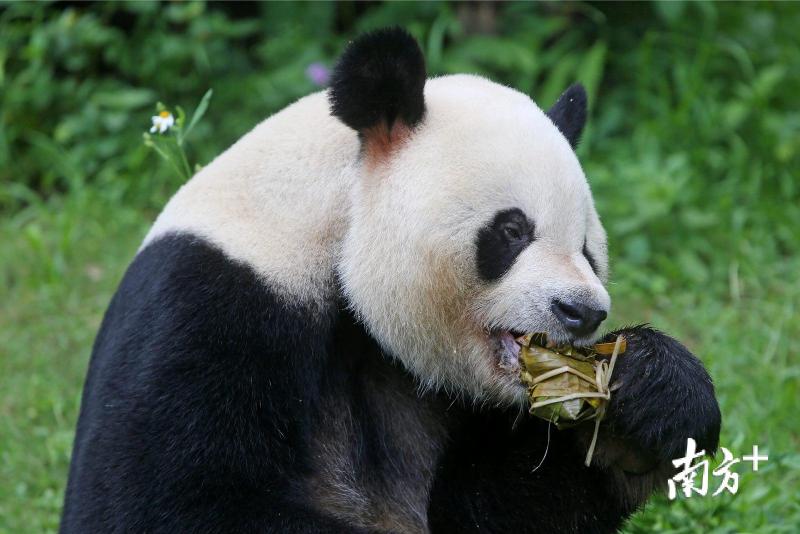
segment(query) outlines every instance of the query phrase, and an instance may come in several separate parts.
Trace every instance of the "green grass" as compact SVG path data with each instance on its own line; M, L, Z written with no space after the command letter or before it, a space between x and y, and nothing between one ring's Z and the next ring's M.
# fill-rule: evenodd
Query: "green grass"
M88 193L53 199L45 204L31 207L6 220L0 225L0 261L3 292L0 310L0 489L0 532L42 532L55 530L59 516L83 380L93 339L109 300L146 227L147 214L137 210L110 206L95 195Z
M63 11L45 4L13 4L0 11L0 409L0 532L53 532L57 527L83 379L94 335L114 289L161 206L181 182L140 141L157 99L191 109L210 86L215 94L206 117L191 135L190 158L205 163L265 116L315 87L302 74L309 61L330 63L347 37L360 30L395 22L408 26L424 44L431 72L478 71L530 93L547 106L570 81L580 78L591 92L591 125L579 151L610 238L613 310L608 326L646 321L684 341L706 363L714 379L723 414L722 444L740 457L757 444L771 459L756 474L740 464L739 494L675 501L656 498L626 526L629 532L794 532L800 524L800 426L795 415L800 395L800 115L796 103L800 88L800 9L791 5L759 4L507 4L495 13L502 35L477 35L457 6L446 4L390 4L359 9L352 4L259 5L246 17L195 1L161 8L155 4L98 4Z

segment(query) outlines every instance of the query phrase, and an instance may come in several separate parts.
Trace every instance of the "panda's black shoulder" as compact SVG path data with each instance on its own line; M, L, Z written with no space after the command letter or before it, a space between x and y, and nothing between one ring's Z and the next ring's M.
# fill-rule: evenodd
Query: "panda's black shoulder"
M161 520L151 514L180 507L174 502L155 502L161 499L186 499L199 487L211 487L207 494L222 502L237 502L248 492L269 492L268 483L292 464L302 470L304 436L308 433L306 411L317 404L319 376L327 353L324 340L331 325L330 316L285 298L248 266L226 256L220 249L198 237L184 234L161 237L144 248L130 265L108 309L94 346L81 406L64 513L64 524L86 527L117 514L140 517L142 527Z
M129 267L111 303L97 340L96 352L108 345L130 346L135 345L158 352L161 360L200 360L210 365L220 362L231 367L232 358L250 358L256 344L264 353L275 356L302 342L301 335L306 330L324 328L331 318L317 307L311 308L283 295L256 273L253 268L228 256L219 248L204 239L189 234L171 234L158 239L142 250ZM270 325L269 331L258 330L266 324Z
M163 236L142 250L129 267L109 307L96 341L90 366L92 372L118 376L130 386L142 381L153 380L175 388L190 387L205 380L233 383L246 376L249 382L260 380L269 381L277 390L285 380L295 386L310 372L303 364L325 348L315 345L314 339L324 339L332 324L332 316L317 307L306 306L283 295L263 279L248 265L232 259L216 246L201 238L185 234ZM282 381L283 373L294 374ZM131 369L128 373L120 372L121 367ZM309 357L297 359L298 353Z

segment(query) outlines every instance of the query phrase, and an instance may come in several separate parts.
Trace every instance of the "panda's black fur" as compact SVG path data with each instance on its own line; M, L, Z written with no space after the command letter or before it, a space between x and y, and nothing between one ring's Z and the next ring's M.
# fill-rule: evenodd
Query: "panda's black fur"
M390 128L397 119L409 126L413 127L423 118L425 109L423 92L426 79L425 61L418 44L409 34L398 28L390 28L367 33L359 38L357 46L349 46L342 55L332 76L330 97L332 113L349 126L359 132L383 122Z
M275 291L251 266L231 259L208 241L187 232L163 235L141 250L126 273L110 305L94 345L79 418L61 527L63 533L110 532L482 532L614 532L665 478L671 458L679 454L691 435L708 451L716 449L720 418L710 379L697 359L670 337L643 326L622 330L630 349L619 361L614 376L623 386L612 398L592 467L582 465L592 428L557 431L514 410L477 406L441 392L420 393L417 382L397 361L390 359L350 311L343 295L322 304L300 304ZM360 115L352 95L338 95L353 126L368 125ZM390 113L398 120L420 120L419 107L402 104ZM400 50L409 50L405 34L396 31L371 35L368 39L400 39ZM561 111L553 119L572 116ZM365 97L368 107L378 100Z
M563 93L552 107L548 110L547 114L565 137L573 148L577 148L587 117L587 98L585 90L581 84L575 84L570 87Z

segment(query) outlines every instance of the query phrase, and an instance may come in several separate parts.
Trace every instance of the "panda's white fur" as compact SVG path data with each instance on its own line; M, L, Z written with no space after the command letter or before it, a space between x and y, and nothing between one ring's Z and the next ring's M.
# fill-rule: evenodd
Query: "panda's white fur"
M330 114L325 92L306 97L260 124L186 184L169 203L146 238L144 245L169 232L190 232L208 239L231 257L248 264L289 300L324 303L334 294L337 274L348 301L381 345L414 373L423 387L441 387L477 400L508 404L521 401L524 392L514 374L501 366L497 330L546 331L559 340L566 336L549 309L552 299L577 294L600 309L608 310L611 302L603 284L607 275L606 240L586 180L571 146L547 116L528 96L477 76L459 75L429 79L425 86L426 117L388 158L377 161L360 152L357 135ZM477 276L474 244L479 231L498 210L520 208L536 225L536 239L518 257L509 272L496 282L484 282ZM599 278L581 252L585 242L597 265Z
M144 241L142 248L159 237L174 232L190 233L210 240L230 257L251 266L273 289L290 300L322 304L332 297L335 254L346 229L348 193L354 183L359 143L353 131L331 116L326 94L319 92L303 98L262 122L199 172L175 194L159 216Z

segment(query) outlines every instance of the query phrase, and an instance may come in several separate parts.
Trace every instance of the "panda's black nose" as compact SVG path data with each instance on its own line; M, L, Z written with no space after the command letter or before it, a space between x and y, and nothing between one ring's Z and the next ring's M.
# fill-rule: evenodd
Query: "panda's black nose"
M606 310L596 309L577 302L568 302L555 299L551 305L551 309L559 321L570 334L577 338L584 337L594 332L603 320L608 316Z

